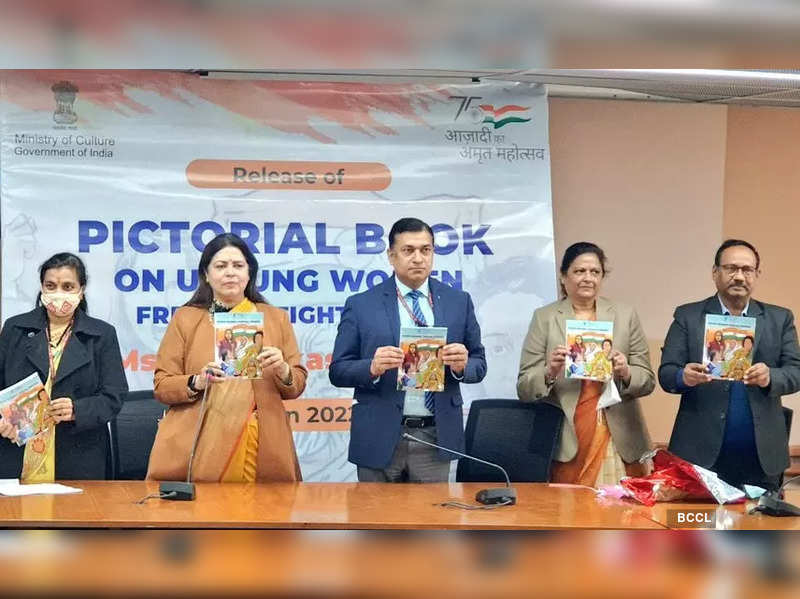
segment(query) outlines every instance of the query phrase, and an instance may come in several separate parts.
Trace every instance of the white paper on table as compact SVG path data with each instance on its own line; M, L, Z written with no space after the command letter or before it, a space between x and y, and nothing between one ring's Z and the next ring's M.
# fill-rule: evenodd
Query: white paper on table
M597 404L597 410L599 410L623 402L613 378L611 378L606 383Z
M22 496L42 494L55 495L82 493L82 489L68 486L57 483L50 483L20 484L18 479L0 479L0 495L7 496Z

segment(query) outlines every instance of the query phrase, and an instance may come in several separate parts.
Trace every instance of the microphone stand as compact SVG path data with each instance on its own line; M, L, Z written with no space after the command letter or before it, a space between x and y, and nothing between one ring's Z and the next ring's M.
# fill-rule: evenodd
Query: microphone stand
M506 487L502 488L491 488L478 491L475 498L477 502L486 505L500 504L503 505L515 505L517 500L516 490L511 486L510 479L505 469L498 464L494 463L432 443L423 440L404 432L401 436L405 439L410 440L438 449L443 450L458 456L465 458L499 469L503 474L506 480Z
M159 489L161 498L172 500L194 500L196 495L195 485L192 481L192 472L193 462L195 455L206 412L206 405L208 390L210 386L210 382L207 377L206 385L203 391L200 407L200 414L198 418L196 430L189 458L186 481L165 481L160 483Z

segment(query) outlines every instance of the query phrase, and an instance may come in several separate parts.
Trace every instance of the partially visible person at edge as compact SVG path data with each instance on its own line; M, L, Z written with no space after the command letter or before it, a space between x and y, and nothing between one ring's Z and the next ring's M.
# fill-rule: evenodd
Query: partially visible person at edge
M86 297L87 275L85 266L81 259L71 253L57 253L39 267L40 289L34 310L8 319L0 333L0 388L8 387L37 372L51 401L39 414L49 425L45 431L21 447L16 445L17 431L11 422L0 418L0 433L7 441L0 442L0 478L18 478L27 483L59 480L105 479L110 461L107 424L120 410L127 388L116 331L112 325L89 316Z
M534 313L522 352L517 384L518 397L524 401L547 401L561 408L565 417L560 443L551 468L551 482L588 485L615 484L624 476L640 476L648 473L648 464L638 462L652 447L638 398L651 394L655 384L646 337L636 311L629 306L600 296L600 290L607 271L606 254L594 243L578 242L567 248L561 261L560 280L563 299L537 309ZM563 377L568 349L565 344L566 319L613 321L614 350L610 352L612 375L623 402L597 411L597 404L603 390L603 382Z
M752 296L760 275L760 256L753 245L744 240L728 239L717 249L711 271L716 293L704 300L678 306L665 340L658 374L661 387L668 392L682 395L668 449L684 459L715 472L725 481L735 486L749 484L775 490L780 484L783 472L789 465L788 432L782 408L782 397L800 390L800 351L792 312L786 308L757 301ZM702 363L702 353L705 336L705 319L708 314L751 317L756 320L755 339L744 338L743 347L733 352L725 373L742 380L728 381L714 380Z
M198 266L199 284L192 298L172 316L158 351L154 379L155 397L170 407L160 425L150 458L148 478L178 480L186 479L189 458L200 413L201 399L207 385L251 384L254 402L245 396L223 415L213 411L207 412L192 470L192 480L234 482L299 481L301 474L288 418L281 400L298 398L305 388L307 371L300 363L301 356L287 312L268 304L254 286L259 266L248 246L236 234L220 234L209 242L202 253ZM262 372L261 378L249 381L238 378L227 380L221 365L213 361L215 335L212 316L218 312L261 312L264 316L263 346L257 356ZM202 452L201 445L212 449Z

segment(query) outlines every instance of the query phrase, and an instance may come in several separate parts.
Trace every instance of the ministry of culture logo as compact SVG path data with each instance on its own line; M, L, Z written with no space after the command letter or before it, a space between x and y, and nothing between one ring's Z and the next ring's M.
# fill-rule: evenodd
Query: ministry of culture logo
M531 121L531 118L527 116L527 111L531 108L512 104L507 105L496 108L490 104L483 104L479 106L474 106L467 110L468 117L475 125L487 123L493 125L493 129L499 129L511 123L523 123Z
M73 84L67 81L61 81L53 85L51 89L54 94L56 103L56 109L53 114L53 118L56 123L63 125L73 124L77 121L78 117L73 108L76 99L78 88Z

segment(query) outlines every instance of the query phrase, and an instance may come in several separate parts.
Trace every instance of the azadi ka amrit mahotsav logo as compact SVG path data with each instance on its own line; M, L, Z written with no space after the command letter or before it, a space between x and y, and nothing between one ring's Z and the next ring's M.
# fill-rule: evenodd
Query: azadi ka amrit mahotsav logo
M478 107L475 107L470 110L470 117L476 124L485 123L491 124L495 130L513 123L524 123L532 120L527 114L530 108L512 104L507 105L496 108L490 104L483 104Z

